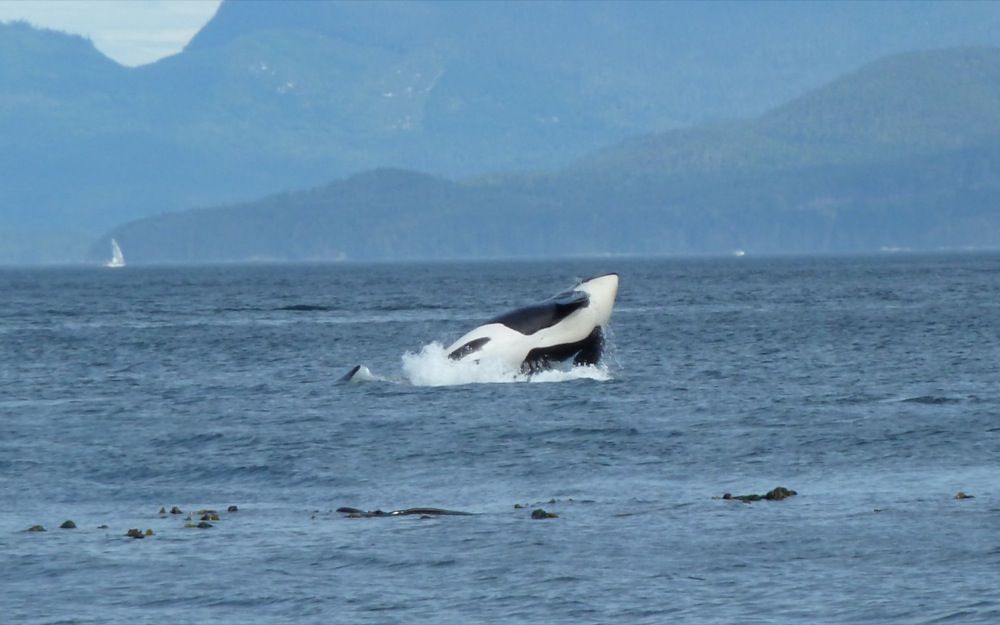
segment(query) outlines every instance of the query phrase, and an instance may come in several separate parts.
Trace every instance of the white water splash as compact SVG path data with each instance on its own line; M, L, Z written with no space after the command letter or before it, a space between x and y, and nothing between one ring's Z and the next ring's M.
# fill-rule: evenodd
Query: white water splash
M573 366L563 369L554 369L537 373L530 376L529 381L535 383L543 383L560 382L574 380L588 379L598 381L611 381L612 377L608 369L603 365L585 365L583 366Z
M586 366L559 368L529 375L496 362L476 362L472 359L457 361L449 359L445 347L439 343L435 342L424 346L418 353L407 352L402 357L403 375L414 386L446 386L470 384L527 382L560 382L569 380L588 379L606 381L611 379L610 373L604 366Z

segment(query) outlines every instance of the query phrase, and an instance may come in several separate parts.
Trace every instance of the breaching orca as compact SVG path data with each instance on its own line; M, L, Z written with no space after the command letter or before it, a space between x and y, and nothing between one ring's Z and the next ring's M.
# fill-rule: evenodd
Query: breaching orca
M507 312L468 332L446 349L450 360L499 363L506 368L530 374L548 369L557 364L572 361L573 365L597 365L603 355L604 341L603 329L609 322L617 295L619 280L617 273L609 273L581 281L572 289L539 303ZM354 367L338 381L344 383L376 379L366 367L359 365Z
M532 373L547 369L554 364L571 360L574 365L593 365L598 363L602 355L604 343L603 329L609 322L617 294L619 278L615 272L581 281L571 290L557 295L543 302L507 312L470 331L447 348L449 358L456 360L473 359L477 362L489 360L526 373Z

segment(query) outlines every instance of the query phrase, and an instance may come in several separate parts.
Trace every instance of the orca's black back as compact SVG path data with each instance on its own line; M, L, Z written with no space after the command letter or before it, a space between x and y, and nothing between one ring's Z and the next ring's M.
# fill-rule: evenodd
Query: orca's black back
M589 302L589 298L586 293L579 291L573 291L541 303L510 311L493 319L488 323L500 323L511 329L526 335L530 335L542 329L553 326L576 310L586 306Z

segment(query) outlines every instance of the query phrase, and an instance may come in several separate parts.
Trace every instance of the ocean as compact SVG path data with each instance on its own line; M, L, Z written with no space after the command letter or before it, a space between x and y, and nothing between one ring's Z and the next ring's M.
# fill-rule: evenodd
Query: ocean
M0 622L7 623L776 623L998 623L1000 615L1000 254L674 259L594 259L553 261L27 269L0 269ZM603 366L527 377L449 366L440 347L500 312L562 292L582 277L618 271L621 283ZM430 506L472 514L350 516L341 507L387 511ZM744 502L735 496L767 493L779 485L798 493L785 499ZM355 363L374 374L364 383L337 383ZM558 515L536 520L535 509Z

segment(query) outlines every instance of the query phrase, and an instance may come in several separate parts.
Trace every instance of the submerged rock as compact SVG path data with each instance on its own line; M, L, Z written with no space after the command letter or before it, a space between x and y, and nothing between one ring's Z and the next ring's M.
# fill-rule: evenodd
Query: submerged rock
M34 525L25 530L27 532L43 532L48 531L41 525Z
M227 507L227 512L233 513L238 511L238 507L235 505L231 505Z
M161 507L158 514L163 515L167 514L165 507Z
M150 528L146 529L144 536L152 536L154 535L154 531Z
M126 536L136 539L142 539L146 537L141 530L137 528L132 528L127 531Z
M959 491L954 497L954 499L959 500L970 499L975 497L972 495L967 494L963 491Z
M196 527L202 529L210 528L214 527L212 524L204 521L197 523Z
M99 529L107 529L110 527L106 524L102 524L96 527Z
M533 510L531 514L531 519L543 519L558 518L558 514L546 511L543 509L539 508Z
M182 514L182 510L179 507L175 506L170 509L170 514Z
M75 523L71 520L65 520L60 526L61 529L76 529L77 527Z

